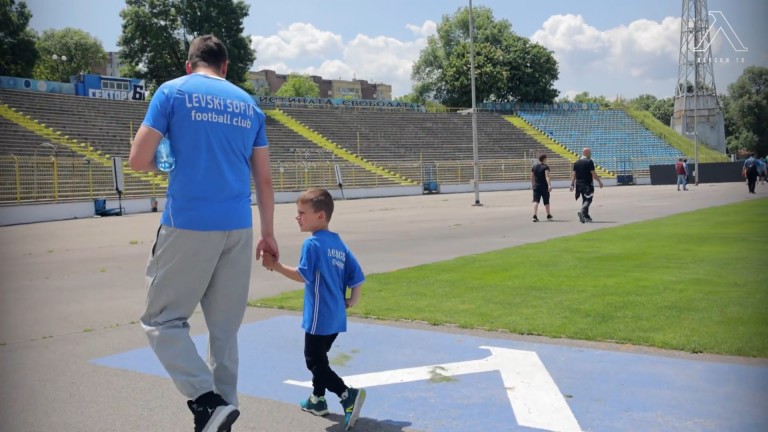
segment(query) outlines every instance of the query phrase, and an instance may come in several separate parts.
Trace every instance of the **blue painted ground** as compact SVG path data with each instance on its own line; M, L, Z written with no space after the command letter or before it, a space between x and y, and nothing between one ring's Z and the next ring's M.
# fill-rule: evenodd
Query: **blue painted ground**
M477 347L484 345L536 352L559 388L583 431L720 431L765 432L768 428L768 367L698 361L461 335L350 322L349 332L339 336L330 356L336 370L341 376L485 358L490 353ZM535 431L517 424L498 371L457 376L454 381L436 383L427 381L374 387L369 389L362 417L432 432L503 431ZM244 325L239 334L241 354L240 390L243 394L295 404L309 394L308 389L282 383L289 379L303 381L311 379L303 360L303 334L298 316L284 316ZM149 347L93 360L96 364L154 375L167 376ZM194 339L200 351L204 352L208 338L200 335ZM329 396L329 406L332 412L341 413L334 395Z

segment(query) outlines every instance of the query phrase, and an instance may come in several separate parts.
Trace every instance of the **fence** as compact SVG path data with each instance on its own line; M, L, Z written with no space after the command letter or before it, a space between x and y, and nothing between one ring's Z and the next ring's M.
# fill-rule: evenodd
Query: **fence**
M115 195L111 166L106 166L78 157L48 156L23 156L5 155L0 157L0 204L55 201L83 200ZM271 168L275 192L304 190L310 187L337 187L335 166L339 165L343 173L343 184L345 188L366 188L399 185L394 180L372 173L361 167L344 161L295 161L291 162L273 162ZM422 166L429 164L434 168L435 180L441 184L456 184L467 183L474 179L474 165L472 161L379 162L378 166L420 184L424 182ZM527 159L479 161L479 181L484 182L506 182L529 181L531 165L536 161ZM124 198L163 196L166 192L164 188L140 176L125 174ZM549 164L553 179L564 179L570 176L570 162L557 160Z

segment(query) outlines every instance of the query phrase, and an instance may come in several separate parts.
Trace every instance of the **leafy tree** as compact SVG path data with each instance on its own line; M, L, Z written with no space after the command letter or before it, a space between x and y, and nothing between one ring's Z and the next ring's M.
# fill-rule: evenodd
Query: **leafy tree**
M671 126L671 121L674 111L674 97L669 97L662 99L657 99L653 104L648 111L657 119L662 123L668 126Z
M65 82L69 82L69 77L81 73L89 73L96 67L103 66L107 60L107 55L100 41L84 31L76 28L65 28L60 30L50 29L44 31L37 41L37 49L40 55L34 69L34 78ZM59 60L52 59L55 54Z
M309 76L292 74L288 78L286 82L279 88L275 95L279 97L319 97L319 87Z
M510 22L504 19L496 21L490 8L481 6L473 8L476 96L477 102L488 101L523 101L552 102L559 94L553 85L558 77L558 66L550 50L513 33ZM458 8L454 15L445 15L437 28L437 34L430 37L413 67L412 78L415 82L414 91L421 99L428 97L449 106L471 106L471 82L469 24L469 8Z
M650 94L642 94L635 98L630 100L629 102L629 106L637 110L650 111L658 99L654 96Z
M726 116L732 121L735 128L728 142L730 148L735 146L764 155L768 152L768 68L760 66L751 66L746 68L740 77L727 87L729 92Z
M32 16L24 1L8 0L0 0L0 76L30 77L38 57L38 53L35 45L36 33L27 27Z
M250 93L254 92L253 86L248 82L246 75L256 57L244 32L243 21L249 14L249 5L243 0L126 0L126 8L119 13L123 20L122 33L117 44L122 48L121 59L127 66L122 70L132 76L145 79L150 89L164 82L184 75L189 45L195 37L207 34L213 34L223 41L228 50L229 60L227 79Z
M603 107L611 107L612 103L606 97L601 95L599 96L591 96L588 92L584 91L574 96L574 103L596 103Z

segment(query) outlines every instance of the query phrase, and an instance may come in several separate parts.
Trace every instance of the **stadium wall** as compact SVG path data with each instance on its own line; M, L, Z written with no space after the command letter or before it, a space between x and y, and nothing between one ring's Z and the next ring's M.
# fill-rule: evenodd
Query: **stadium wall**
M728 162L699 164L699 183L713 183L742 182L744 179L741 174L744 163L740 162ZM650 177L652 185L675 185L677 180L674 163L665 165L650 165ZM693 179L694 171L693 164L689 164L689 171L691 174L691 182Z

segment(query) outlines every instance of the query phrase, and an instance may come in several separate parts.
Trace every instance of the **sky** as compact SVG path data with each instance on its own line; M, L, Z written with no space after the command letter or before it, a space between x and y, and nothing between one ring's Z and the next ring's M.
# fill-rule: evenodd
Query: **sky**
M257 58L250 70L272 69L277 72L319 75L327 79L364 79L370 82L391 84L394 98L411 92L411 67L443 18L468 5L468 0L299 0L267 1L245 0L250 6L250 14L244 21L245 32L251 39ZM584 91L614 99L618 96L632 98L642 94L651 94L660 98L672 96L677 82L682 0L646 0L631 2L624 0L473 0L473 5L491 8L496 20L507 19L514 32L550 49L558 62L560 73L555 85L561 96L572 96ZM713 71L718 92L725 93L728 85L736 80L748 65L768 66L768 2L764 0L709 0L709 12L721 11L732 31L719 33L712 41ZM122 23L119 13L125 6L124 0L25 0L33 15L29 26L39 32L49 29L80 28L101 41L106 51L116 51Z

